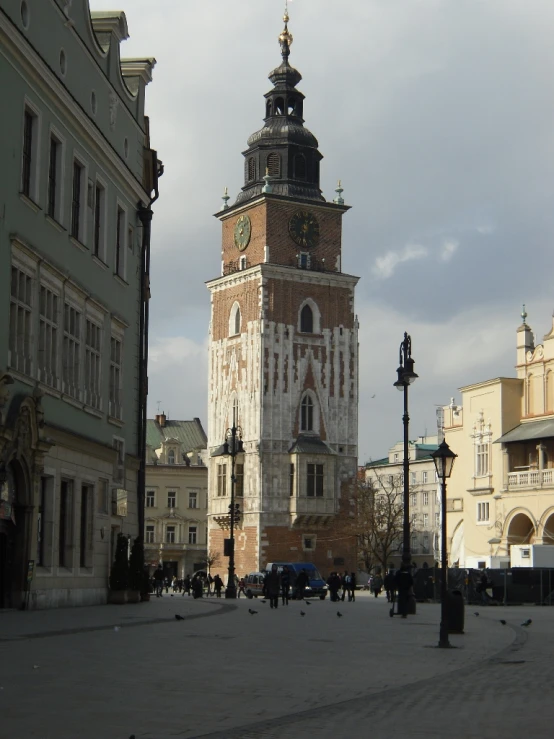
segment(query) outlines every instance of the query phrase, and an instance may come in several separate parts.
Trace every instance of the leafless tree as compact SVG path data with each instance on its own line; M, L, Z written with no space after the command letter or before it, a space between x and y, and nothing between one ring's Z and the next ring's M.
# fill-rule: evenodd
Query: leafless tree
M212 568L219 563L221 559L220 553L212 550L209 550L205 560L208 572L209 574Z

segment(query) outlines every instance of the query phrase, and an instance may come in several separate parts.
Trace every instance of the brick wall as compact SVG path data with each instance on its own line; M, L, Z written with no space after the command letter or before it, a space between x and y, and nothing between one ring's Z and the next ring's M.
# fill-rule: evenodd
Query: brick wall
M235 530L235 570L237 575L241 577L258 570L258 551L257 528L245 526L244 528ZM229 531L219 528L215 528L209 531L209 552L218 552L220 555L220 560L214 569L219 568L219 574L222 575L222 571L227 572L228 566L228 558L223 555L223 540L229 537Z

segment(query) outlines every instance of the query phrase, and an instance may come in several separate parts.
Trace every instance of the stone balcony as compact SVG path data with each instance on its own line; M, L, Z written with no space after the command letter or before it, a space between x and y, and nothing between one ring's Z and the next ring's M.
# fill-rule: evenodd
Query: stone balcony
M534 470L529 469L525 470L508 472L508 482L507 486L508 490L517 490L527 488L549 488L554 486L554 469Z
M336 502L334 498L316 497L292 497L290 500L290 513L293 525L303 525L301 526L315 525L319 526L328 524L334 516L336 512Z

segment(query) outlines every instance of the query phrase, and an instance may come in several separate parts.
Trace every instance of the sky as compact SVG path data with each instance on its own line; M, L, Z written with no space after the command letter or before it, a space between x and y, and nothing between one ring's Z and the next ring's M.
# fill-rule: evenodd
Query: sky
M361 277L356 294L360 349L359 462L381 458L402 435L402 397L393 386L404 330L410 334L418 379L410 389L410 438L436 433L436 407L461 398L457 388L499 376L514 376L516 336L523 302L538 341L552 328L554 207L554 2L548 0L315 0L289 0L290 30L294 37L290 62L304 77L298 87L305 95L305 125L317 136L322 154L322 191L332 201L338 178L342 179L345 202L352 207L343 220L343 271ZM247 137L262 126L265 93L272 87L266 76L281 62L277 38L282 28L282 0L90 0L91 10L125 9L131 38L122 44L122 56L154 56L158 61L146 95L152 142L165 166L153 219L149 388L149 418L160 408L173 419L199 418L207 425L207 339L210 304L205 282L220 275L220 223L212 215L221 208L223 188L228 186L232 204L242 185Z

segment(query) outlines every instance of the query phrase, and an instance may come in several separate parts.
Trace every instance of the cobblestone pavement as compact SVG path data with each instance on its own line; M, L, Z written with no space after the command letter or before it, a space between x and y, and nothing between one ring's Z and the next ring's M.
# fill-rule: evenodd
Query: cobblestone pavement
M445 739L515 737L552 737L554 718L552 648L554 632L550 608L481 608L479 618L466 611L466 634L450 637L457 649L437 650L440 610L437 605L419 605L417 615L408 619L389 618L387 602L361 594L355 604L326 602L298 603L273 611L259 601L198 601L166 598L143 605L26 614L0 613L0 739L127 739L133 733L137 739L192 739L198 737L253 738L367 737L379 739L399 732L414 737L440 737ZM528 630L518 625L530 616L534 620ZM219 614L219 618L199 618L208 614ZM175 612L186 618L176 622Z

